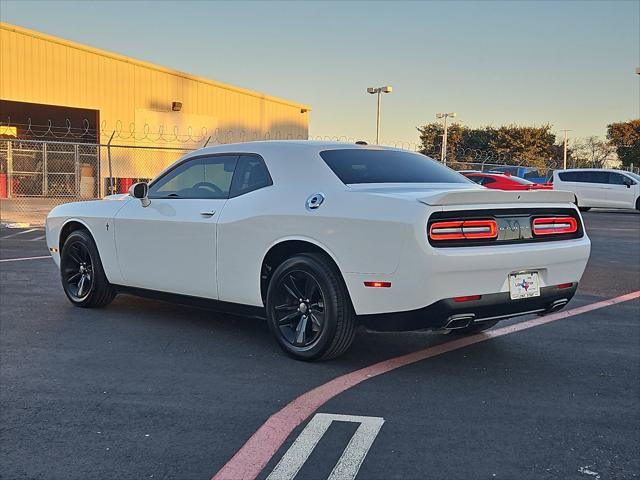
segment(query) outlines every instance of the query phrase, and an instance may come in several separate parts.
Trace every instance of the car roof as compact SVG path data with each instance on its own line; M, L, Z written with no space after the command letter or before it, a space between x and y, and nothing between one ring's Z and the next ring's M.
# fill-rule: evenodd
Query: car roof
M403 151L410 153L418 153L404 149L392 147L376 145L368 145L344 142L330 141L302 140L267 140L263 141L257 141L217 145L203 148L192 152L190 152L190 156L211 153L255 153L259 154L263 153L286 150L292 151L297 150L305 150L309 152L320 152L325 150L348 149L381 150Z

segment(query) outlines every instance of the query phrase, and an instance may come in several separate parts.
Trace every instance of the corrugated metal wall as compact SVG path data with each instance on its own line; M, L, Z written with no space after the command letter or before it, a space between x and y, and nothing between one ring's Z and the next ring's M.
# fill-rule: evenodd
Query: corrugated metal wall
M99 110L102 129L101 141L106 142L114 129L130 130L130 126L135 126L136 136L140 137L144 128L154 132L161 128L173 132L176 126L180 135L187 134L189 126L193 135L200 135L204 127L208 130L208 135L223 136L225 142L267 138L308 138L308 106L193 76L112 53L99 50L12 25L0 23L0 99L84 108ZM182 111L171 112L171 103L175 101L182 102ZM114 143L132 143L124 139L115 139Z

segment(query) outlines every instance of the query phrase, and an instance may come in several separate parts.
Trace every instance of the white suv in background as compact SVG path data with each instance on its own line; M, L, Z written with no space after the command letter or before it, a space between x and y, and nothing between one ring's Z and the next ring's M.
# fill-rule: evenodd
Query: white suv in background
M578 207L585 212L593 207L608 208L635 209L640 210L640 175L626 171L603 169L573 169L569 170L558 170L553 173L553 189L569 191L575 194Z

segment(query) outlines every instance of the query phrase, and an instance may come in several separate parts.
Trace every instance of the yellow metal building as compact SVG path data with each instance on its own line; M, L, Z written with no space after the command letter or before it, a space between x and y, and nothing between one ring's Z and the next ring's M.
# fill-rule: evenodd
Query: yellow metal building
M9 116L14 124L24 124L29 117L34 125L51 119L56 127L64 127L70 118L74 131L90 122L90 130L99 132L97 141L106 143L114 130L120 132L113 140L119 143L140 142L142 137L163 132L163 141L213 136L212 140L225 142L269 138L294 139L307 138L309 109L306 105L199 77L9 24L0 23L0 96L1 104L0 121L5 127ZM135 139L128 134L135 130Z
M64 201L100 197L108 193L125 192L133 181L150 179L186 152L208 144L270 139L306 139L308 135L309 106L174 70L13 25L0 22L0 199L2 216L12 209L32 210L39 201L46 207Z

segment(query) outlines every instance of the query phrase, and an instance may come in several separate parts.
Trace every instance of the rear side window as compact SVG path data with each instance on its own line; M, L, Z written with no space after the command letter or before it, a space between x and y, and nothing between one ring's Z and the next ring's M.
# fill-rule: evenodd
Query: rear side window
M238 162L231 187L230 197L235 197L273 184L271 177L263 160L260 156L254 155L242 155Z
M573 171L569 172L563 172L558 174L560 180L567 182L588 182L587 176L586 174L590 172L580 172Z
M609 184L609 172L599 171L573 171L571 172L563 172L558 174L559 178L563 181L575 182L590 183Z
M421 154L393 150L341 149L320 152L321 157L339 179L345 184L388 183L470 183L468 179L462 175Z

